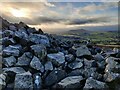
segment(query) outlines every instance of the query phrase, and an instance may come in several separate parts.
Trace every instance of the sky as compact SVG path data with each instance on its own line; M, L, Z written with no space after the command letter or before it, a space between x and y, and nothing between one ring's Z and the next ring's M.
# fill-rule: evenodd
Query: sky
M49 2L45 1L43 2L1 2L0 4L0 8L1 16L9 21L13 23L19 23L20 21L24 22L29 25L29 26L34 27L37 29L41 28L44 32L54 33L55 32L61 32L71 30L83 29L90 30L117 30L118 28L118 3L116 2Z

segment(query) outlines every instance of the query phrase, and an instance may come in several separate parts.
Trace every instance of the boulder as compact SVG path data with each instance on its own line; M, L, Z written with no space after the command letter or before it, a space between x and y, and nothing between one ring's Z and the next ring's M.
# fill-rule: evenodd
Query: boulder
M14 25L10 25L9 28L11 31L17 31L17 29Z
M24 73L16 74L15 79L14 89L28 89L33 90L33 83L32 74L30 72L26 72Z
M62 52L58 52L60 53L48 54L47 55L48 60L50 60L54 65L59 66L65 62L65 57L63 53Z
M42 72L44 72L44 67L41 63L39 59L38 59L35 55L30 63L30 66L34 69L38 70Z
M6 78L7 74L5 73L1 73L0 76L0 89L5 87L6 85Z
M37 45L32 45L31 48L36 56L40 59L41 59L41 60L45 58L47 54L47 51L45 46L41 44Z
M3 58L3 64L7 67L14 66L16 63L16 58L14 56L10 56L10 57Z
M76 54L77 56L78 57L86 55L90 55L91 57L91 53L87 47L83 45L83 46L77 48Z
M81 80L82 82L83 78L82 76L69 76L71 77L67 77L59 82L58 84L57 82L57 88L60 88L65 90L72 89L76 89L81 88L82 84L81 86Z
M25 52L22 56L18 58L18 62L15 64L18 66L29 66L30 63L32 59L32 54L29 52Z
M90 60L90 61L86 59L84 59L84 68L91 68L94 61L95 60Z
M71 54L67 54L69 55L65 55L65 61L67 62L71 62L75 60L75 57Z
M6 38L2 38L2 44L5 46L12 45L16 43L14 39L12 38L4 37Z
M50 43L48 37L44 35L36 34L30 34L29 36L29 40L34 43L38 44L42 44L46 46L50 46Z
M46 86L50 86L53 85L61 80L66 77L67 74L66 73L64 70L53 70L45 79L45 84Z
M5 37L14 37L14 33L15 34L13 31L9 30L5 30L4 32L3 30L2 36Z
M22 48L22 46L20 45L9 45L9 46L3 49L3 56L19 56L20 55L20 51Z
M108 89L108 86L103 82L96 80L91 77L89 77L86 81L85 85L83 89L83 90L90 89L99 90Z
M53 70L53 66L51 61L47 61L45 64L45 70L48 71L48 70L52 71Z
M94 57L95 60L99 61L103 61L105 58L99 53L97 53Z

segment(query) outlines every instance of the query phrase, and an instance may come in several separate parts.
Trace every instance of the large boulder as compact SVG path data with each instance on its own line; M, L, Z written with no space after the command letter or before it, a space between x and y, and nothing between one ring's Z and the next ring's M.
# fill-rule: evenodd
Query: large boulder
M41 44L37 45L32 45L31 48L36 56L40 59L41 59L41 60L45 58L47 54L47 51L45 46Z
M50 43L48 37L44 35L36 34L30 34L29 36L29 40L34 43L38 44L42 44L46 46L50 46Z
M85 85L83 89L84 90L88 89L89 90L91 89L98 90L108 89L108 86L103 82L96 80L91 77L89 77L86 81Z
M65 57L63 53L62 52L58 52L60 53L48 54L47 55L48 60L50 60L54 65L59 66L65 62Z
M25 52L22 56L18 58L18 62L15 64L18 66L29 66L30 62L32 59L32 54L29 52Z
M20 55L20 51L22 48L22 46L20 45L9 45L9 46L3 49L3 56L19 56Z
M44 72L44 67L40 61L35 55L30 63L30 66L34 69L38 70L42 72Z
M57 88L60 88L65 90L72 89L76 89L81 88L82 85L81 82L83 79L83 77L81 76L69 76L71 77L67 77L59 82L57 85Z
M14 66L16 63L16 58L14 56L10 56L10 57L3 58L3 64L7 67Z
M15 78L15 82L14 89L20 89L18 90L23 89L28 89L33 90L33 83L32 74L30 72L26 72L24 73L16 74Z
M83 46L77 48L77 49L76 53L77 57L88 55L91 55L91 53L87 47L83 45Z

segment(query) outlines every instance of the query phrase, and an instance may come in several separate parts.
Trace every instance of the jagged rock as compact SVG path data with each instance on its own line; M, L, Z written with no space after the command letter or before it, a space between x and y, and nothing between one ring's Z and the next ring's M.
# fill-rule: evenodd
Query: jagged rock
M52 71L53 70L53 66L51 61L49 61L45 63L45 68L46 72L47 70L51 70Z
M116 56L116 58L120 58L120 51L119 51Z
M97 53L101 53L102 49L100 47L96 47L95 50Z
M7 74L5 73L1 73L0 76L0 87L2 87L3 89L6 85L6 78ZM1 89L2 88L0 88L0 89Z
M82 73L83 69L77 69L72 71L67 75L70 76L77 76L82 75Z
M38 59L35 55L30 63L30 66L33 68L42 72L44 72L44 67L41 63L39 59Z
M83 89L83 90L90 89L100 90L103 89L108 89L108 86L103 82L96 80L91 77L89 77L86 81L85 85Z
M65 58L66 62L71 62L75 60L74 56L71 54L67 54L69 55L65 55Z
M22 56L18 58L18 62L15 64L18 66L29 66L30 62L32 59L32 54L29 52L25 52Z
M90 61L86 59L84 59L84 68L91 68L94 61L95 60L90 60Z
M32 90L33 88L33 83L32 74L30 72L26 72L24 73L16 74L15 78L15 82L14 89L28 89Z
M91 55L91 53L86 46L82 46L78 48L77 49L76 53L77 57L78 57L86 55Z
M10 30L5 30L4 32L3 30L2 36L5 37L14 37L14 32Z
M12 38L4 37L6 38L2 38L2 44L5 46L11 45L16 43L14 39Z
M3 62L6 67L14 66L16 63L16 58L13 56L9 56L11 57L3 58Z
M50 43L48 37L44 35L36 34L30 34L29 39L31 42L38 44L42 44L46 46L50 46Z
M20 51L22 48L22 46L20 45L9 45L9 46L3 49L3 56L19 56L20 55Z
M63 53L61 52L53 54L47 54L48 61L49 59L54 65L59 66L65 62L65 57Z
M67 77L59 82L57 85L57 88L66 89L64 90L72 89L76 89L81 88L82 84L81 86L81 80L82 82L83 78L82 76L69 76L71 77Z
M68 66L71 70L72 68L72 70L81 68L83 65L84 64L80 61L76 61L69 63Z
M10 25L9 28L11 31L17 31L17 29L14 25Z
M45 58L47 54L46 47L44 45L40 44L38 45L32 45L31 48L34 52L34 53L38 58L42 60L43 59Z
M12 72L16 74L23 73L25 73L25 70L23 68L19 67L12 67L10 68L3 68L3 70L2 68L3 72L7 73Z
M46 86L50 86L58 82L62 79L66 77L66 72L63 70L53 70L45 79L45 84Z

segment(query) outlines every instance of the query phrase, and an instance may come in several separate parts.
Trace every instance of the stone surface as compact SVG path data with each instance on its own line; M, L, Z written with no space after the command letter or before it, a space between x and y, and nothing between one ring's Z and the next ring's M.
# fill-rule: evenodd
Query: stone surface
M53 54L48 54L47 56L48 60L50 60L54 65L59 66L65 62L65 57L63 53L61 52Z
M33 88L33 83L32 74L30 72L26 72L24 73L16 74L15 78L15 82L14 89L28 89L32 90Z
M102 89L108 89L108 87L105 83L94 79L90 77L90 78L87 79L83 90L89 89L102 90L100 89L104 90Z
M47 70L51 70L52 71L53 70L53 66L51 61L49 61L45 63L45 68L46 72Z
M76 53L77 57L79 57L85 55L91 55L91 53L86 46L82 46L78 48L77 49Z
M3 58L3 62L6 67L14 66L16 63L16 58L13 56L9 56L11 57Z
M71 54L67 54L69 55L65 55L65 59L67 62L71 62L75 60L74 56Z
M39 59L38 59L35 55L30 63L30 66L33 68L42 72L44 72L44 67L41 63Z
M38 45L32 45L31 48L34 52L35 55L40 59L44 59L45 58L47 54L46 47L44 45L40 44Z
M82 79L83 81L83 77L81 76L69 76L71 77L67 77L59 82L57 85L57 88L66 89L64 90L69 89L73 89L71 88L77 89L81 87L81 83L80 83Z

